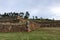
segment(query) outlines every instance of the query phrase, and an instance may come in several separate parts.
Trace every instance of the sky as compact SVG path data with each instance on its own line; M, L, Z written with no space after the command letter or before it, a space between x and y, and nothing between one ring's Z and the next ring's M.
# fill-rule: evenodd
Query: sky
M27 10L30 14L30 18L32 18L32 16L38 16L40 19L40 17L44 18L48 18L53 19L53 18L57 20L60 20L60 0L0 0L0 13L3 14L5 12L19 12L17 13L22 12L24 12L24 14Z

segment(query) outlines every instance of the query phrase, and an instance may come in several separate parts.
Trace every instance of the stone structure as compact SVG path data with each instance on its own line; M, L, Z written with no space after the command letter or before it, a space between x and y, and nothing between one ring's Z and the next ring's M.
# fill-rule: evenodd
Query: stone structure
M25 32L26 31L26 32L29 32L36 29L39 28L40 26L38 26L38 24L32 21L29 20L27 20L20 17L18 15L17 17L3 17L3 18L0 18L0 32L22 32L23 31ZM38 27L37 26L38 26Z

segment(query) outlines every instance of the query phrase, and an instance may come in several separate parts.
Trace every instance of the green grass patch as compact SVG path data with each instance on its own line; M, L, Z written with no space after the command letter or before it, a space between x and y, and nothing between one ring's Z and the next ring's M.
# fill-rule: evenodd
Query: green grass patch
M0 31L0 40L60 40L60 31L59 33L60 29L60 28L41 28L35 31L29 32L19 32L7 33L1 33Z

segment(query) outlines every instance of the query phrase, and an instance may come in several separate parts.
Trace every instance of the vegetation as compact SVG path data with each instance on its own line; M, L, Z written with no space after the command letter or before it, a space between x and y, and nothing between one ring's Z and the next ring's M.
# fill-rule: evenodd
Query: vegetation
M28 19L30 15L29 12L26 12L25 16L23 17L26 19Z
M14 12L7 13L5 12L4 14L0 14L0 17L14 17L19 16L25 19L28 19L30 16L30 14L27 10L26 13L22 12L18 13ZM45 18L47 19L40 17L39 19L38 16L36 16L34 17L33 15L33 20L44 21L51 21L51 19ZM53 18L53 20L54 20L54 19Z
M21 32L19 33L20 32L15 33L17 32L9 33L0 33L0 40L60 40L60 28L41 28L35 31L29 32Z
M57 28L40 28L40 29L31 32L12 32L12 33L0 33L0 40L60 40L60 28L58 27ZM30 15L29 12L26 12L26 14L24 14L23 12L20 12L20 13L15 13L15 12L13 13L11 12L11 13L6 13L6 12L3 15L0 14L1 17L15 17L15 16L19 16L26 19L28 19ZM46 22L52 21L54 25L54 22L55 20L54 19L52 20L51 19L48 19L49 18L45 19L41 17L41 18L39 18L37 16L35 16L35 19L33 15L33 19L29 19L30 20L34 21L34 22L45 22L45 24L47 24ZM47 21L45 22L45 21ZM50 26L50 27L52 27ZM15 21L16 22L16 21ZM19 22L19 21L18 21ZM55 23L56 23L56 22ZM60 22L59 22L60 23ZM57 23L58 24L58 23ZM44 25L45 26L45 25ZM46 27L47 27L47 26Z
M39 17L35 16L36 19L39 19L37 18Z
M18 13L13 12L12 14L12 12L8 13L5 12L4 14L0 14L1 17L14 17L19 16L23 18L28 19L30 15L28 11L27 10L26 14L22 12ZM25 14L25 15L24 16L24 14Z

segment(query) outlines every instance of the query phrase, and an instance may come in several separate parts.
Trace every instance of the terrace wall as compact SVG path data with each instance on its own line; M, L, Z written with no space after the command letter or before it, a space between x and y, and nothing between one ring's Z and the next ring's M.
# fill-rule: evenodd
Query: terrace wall
M20 32L25 31L25 25L21 25L15 24L9 24L3 23L5 24L0 24L0 32Z
M47 22L39 22L40 26L43 27L60 27L60 21L49 22L45 21Z
M27 29L26 28L26 24L25 24L27 20L22 18L13 18L9 17L11 18L5 17L7 18L1 18L0 21L0 32L19 32L26 31ZM40 26L40 25L32 21L30 21L29 26L31 31L34 30L38 29ZM29 28L28 30L29 31Z

